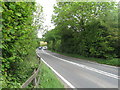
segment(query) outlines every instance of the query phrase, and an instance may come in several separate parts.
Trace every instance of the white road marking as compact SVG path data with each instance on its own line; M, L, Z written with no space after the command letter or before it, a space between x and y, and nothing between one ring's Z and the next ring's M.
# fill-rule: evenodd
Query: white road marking
M57 57L48 53L43 50L42 51L48 55L49 55L62 61L70 63L74 65L76 65L82 68L86 68L85 69L93 71L98 73L104 75L117 79L119 79L118 75L117 75L110 73L100 70L87 66L82 64L78 64L64 59Z
M70 88L76 88L69 82L61 75L54 69L41 58L41 59L51 70L63 80L66 84L70 86Z
M41 58L41 59L51 70L63 80L66 84L70 86L70 88L76 88L68 81L61 75L54 69L46 62ZM38 54L37 55L40 57Z

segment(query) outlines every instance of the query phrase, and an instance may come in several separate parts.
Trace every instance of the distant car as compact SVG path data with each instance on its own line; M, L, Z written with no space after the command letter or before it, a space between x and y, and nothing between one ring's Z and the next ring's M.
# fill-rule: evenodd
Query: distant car
M43 49L41 48L43 47L38 47L39 50Z
M46 50L47 48L47 46L45 46L41 49Z

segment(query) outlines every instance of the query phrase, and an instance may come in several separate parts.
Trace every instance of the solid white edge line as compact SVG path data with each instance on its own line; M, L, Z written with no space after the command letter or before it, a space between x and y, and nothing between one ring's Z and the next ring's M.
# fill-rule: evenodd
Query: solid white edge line
M89 67L85 65L75 63L61 58L55 56L48 53L43 50L42 51L47 54L60 60L66 62L73 64L86 69L99 73L113 78L118 79L119 79L119 76L118 76L114 74L110 73L100 70L90 67Z
M54 69L41 58L41 59L52 71L57 75L68 85L72 88L76 88L69 82L61 75Z
M52 70L55 74L59 76L59 78L61 78L66 84L70 86L70 88L76 88L69 82L61 75L54 69L46 62L43 60L43 58L40 59ZM38 54L37 55L40 57Z

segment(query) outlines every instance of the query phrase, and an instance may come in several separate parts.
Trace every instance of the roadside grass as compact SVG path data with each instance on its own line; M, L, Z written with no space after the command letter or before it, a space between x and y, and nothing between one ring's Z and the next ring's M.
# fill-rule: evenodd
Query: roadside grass
M50 50L50 51L63 55L72 57L77 58L84 60L87 60L95 62L102 64L105 64L115 66L120 66L120 58L106 59L97 58L91 57L87 57L81 56L77 54L73 54L63 53L52 50Z
M52 70L48 67L42 62L41 62L40 75L39 73L40 77L40 84L39 88L59 88L63 88L63 90L64 90L64 85L63 85L57 77L52 71ZM52 90L53 90L54 89L52 89Z

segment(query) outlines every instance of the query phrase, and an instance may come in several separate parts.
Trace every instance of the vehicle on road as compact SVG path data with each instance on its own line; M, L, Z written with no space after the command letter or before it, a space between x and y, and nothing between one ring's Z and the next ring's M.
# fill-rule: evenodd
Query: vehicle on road
M47 48L47 46L45 46L41 49L46 50Z
M41 48L43 47L38 47L39 50L43 49Z

